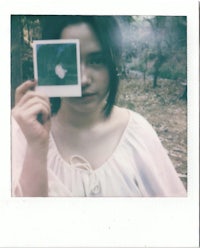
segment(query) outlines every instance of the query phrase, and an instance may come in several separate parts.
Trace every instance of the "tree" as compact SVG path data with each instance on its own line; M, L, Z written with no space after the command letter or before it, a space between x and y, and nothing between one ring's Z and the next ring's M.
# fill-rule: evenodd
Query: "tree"
M151 50L149 59L152 63L152 67L151 71L153 75L153 88L157 87L157 83L158 77L161 77L176 80L181 80L185 81L187 76L186 74L187 70L187 59L186 55L187 51L186 18L185 16L156 16L154 17L146 18L146 21L150 24L153 36L153 38L150 42L150 46Z
M15 89L22 81L22 67L21 52L22 32L21 20L20 16L16 15L12 15L14 16L11 16L11 106L13 106L14 102L14 93Z
M32 47L32 43L33 39L37 39L41 38L40 16L28 15L12 15L11 18L11 106L15 105L14 104L14 93L16 88L25 80L33 78L33 66Z
M154 61L153 66L153 88L157 87L157 82L159 75L161 67L167 58L166 50L163 49L163 46L165 46L165 34L164 36L165 29L166 17L164 16L155 16L154 18L148 19L147 20L150 24L153 32L154 38L153 47L151 57Z

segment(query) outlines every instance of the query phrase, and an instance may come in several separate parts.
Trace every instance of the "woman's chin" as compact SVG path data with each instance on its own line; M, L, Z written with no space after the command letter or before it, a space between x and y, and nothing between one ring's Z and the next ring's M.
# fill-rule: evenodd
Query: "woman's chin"
M92 96L91 98L74 97L66 100L68 105L74 111L78 113L88 114L97 113L98 109L101 110L102 110L104 105L106 105L102 103L104 102L99 102L92 100Z

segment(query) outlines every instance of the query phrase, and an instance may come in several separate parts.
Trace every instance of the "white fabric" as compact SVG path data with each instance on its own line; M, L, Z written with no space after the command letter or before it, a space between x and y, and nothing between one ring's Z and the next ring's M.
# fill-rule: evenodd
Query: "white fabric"
M118 145L108 160L97 169L93 170L91 166L86 159L75 154L68 163L62 158L58 150L51 134L50 137L48 159L48 178L49 196L133 196L137 197L154 196L186 196L186 192L183 185L178 176L170 160L157 135L150 124L140 115L134 112L130 111L130 119ZM12 126L13 130L12 135L12 148L13 190L13 195L18 196L23 196L23 192L20 188L19 179L22 168L26 147L26 140L15 120L12 120Z

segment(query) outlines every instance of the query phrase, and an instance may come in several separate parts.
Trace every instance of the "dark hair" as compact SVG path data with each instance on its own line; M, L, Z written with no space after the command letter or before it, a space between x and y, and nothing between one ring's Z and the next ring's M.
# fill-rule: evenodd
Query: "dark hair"
M115 16L96 16L76 15L72 16L56 15L49 16L44 16L42 22L43 29L42 38L45 39L60 39L61 33L64 28L70 25L81 23L83 22L88 24L91 27L100 43L103 51L106 55L108 62L108 67L110 79L109 90L107 101L106 105L104 109L105 116L109 116L110 113L115 102L117 91L118 91L119 79L118 73L120 66L122 47L121 43L122 41L121 33ZM54 114L59 110L60 106L60 98L51 98L52 114Z

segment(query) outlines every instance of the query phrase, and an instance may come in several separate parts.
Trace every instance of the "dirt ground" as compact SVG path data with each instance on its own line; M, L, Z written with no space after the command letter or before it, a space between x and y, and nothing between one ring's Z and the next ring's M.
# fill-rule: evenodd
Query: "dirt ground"
M134 80L128 79L130 80L122 80L120 86L118 98L117 105L127 107L141 114L152 124L161 140L161 141L164 146L168 151L170 157L178 173L186 188L187 186L187 101L180 98L183 94L184 90L184 86L175 81L159 79L158 83L158 87L154 89L152 87L152 83L150 79L146 82L140 79Z

